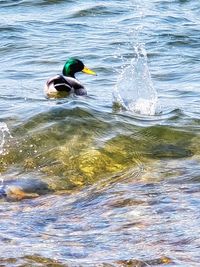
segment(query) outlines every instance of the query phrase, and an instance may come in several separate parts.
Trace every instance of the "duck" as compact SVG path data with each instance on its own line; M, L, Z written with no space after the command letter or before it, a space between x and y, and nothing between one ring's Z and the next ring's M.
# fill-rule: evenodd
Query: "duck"
M85 87L76 79L75 75L77 72L81 72L92 75L98 75L94 71L85 66L82 61L76 58L69 58L64 65L62 72L62 74L58 74L47 80L44 90L46 95L49 97L54 96L63 96L71 94L71 93L80 96L87 95L87 91Z

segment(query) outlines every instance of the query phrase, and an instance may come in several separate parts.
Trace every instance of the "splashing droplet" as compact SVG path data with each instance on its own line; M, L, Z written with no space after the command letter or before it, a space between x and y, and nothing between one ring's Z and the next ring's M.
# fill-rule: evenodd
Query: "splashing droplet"
M145 115L154 115L156 111L157 99L157 92L154 87L151 78L147 62L147 58L146 51L142 45L135 46L136 57L132 59L129 65L123 69L119 77L116 85L114 91L114 98L115 102L120 103L121 106L127 110L137 113Z
M9 136L10 138L12 137L6 123L2 122L0 122L0 156L4 151L4 147L6 140L6 136Z

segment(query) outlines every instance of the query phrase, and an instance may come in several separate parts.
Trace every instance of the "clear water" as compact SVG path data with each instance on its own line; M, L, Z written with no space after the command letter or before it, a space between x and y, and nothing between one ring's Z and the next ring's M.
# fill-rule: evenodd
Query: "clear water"
M1 19L0 24L1 43L0 48L0 191L0 265L5 266L160 266L199 266L200 228L199 203L200 191L200 135L200 107L199 103L200 95L200 21L199 17L200 5L199 1L167 0L140 1L136 0L115 1L45 0L0 0ZM87 87L88 97L70 97L63 99L47 99L43 92L44 83L50 77L61 72L65 60L73 55L83 60L86 65L97 72L98 76L94 77L81 74L76 76Z

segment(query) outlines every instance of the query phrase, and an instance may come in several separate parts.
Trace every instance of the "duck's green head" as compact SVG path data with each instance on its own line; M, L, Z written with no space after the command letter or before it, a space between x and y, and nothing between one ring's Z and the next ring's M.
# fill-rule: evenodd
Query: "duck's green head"
M95 75L96 75L96 73L88 68L83 64L83 62L78 59L74 58L71 58L67 60L63 68L63 75L66 76L74 77L75 73L77 72L81 72L81 71L88 74Z

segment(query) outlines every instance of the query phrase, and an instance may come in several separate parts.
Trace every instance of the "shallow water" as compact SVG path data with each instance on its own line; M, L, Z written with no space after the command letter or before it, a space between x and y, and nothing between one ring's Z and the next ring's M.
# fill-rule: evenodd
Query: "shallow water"
M0 266L7 266L190 266L199 266L200 228L199 203L200 191L200 126L200 89L200 49L200 21L199 17L200 5L197 1L144 0L106 1L19 0L19 1L4 0L0 2L1 14L0 31L1 41L0 52L1 56L0 129L0 192L2 196L0 204ZM78 78L87 88L88 96L84 97L71 96L64 99L47 99L42 91L46 79L60 72L66 59L71 56L75 56L83 60L86 65L97 72L98 76L94 77L78 74ZM124 102L119 105L113 104L116 91ZM138 48L142 48L142 55L138 53Z

